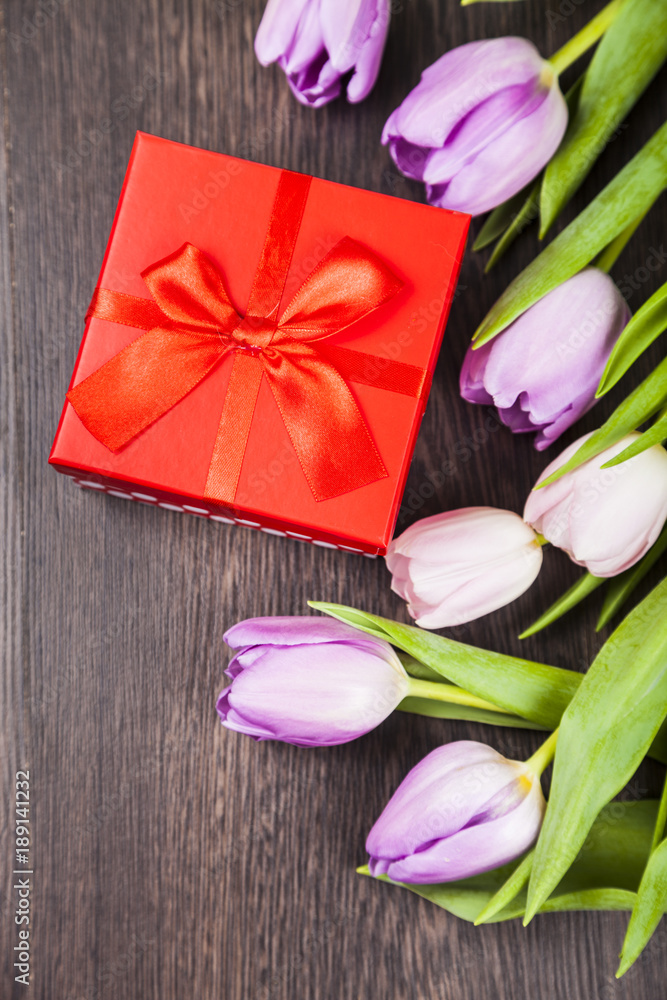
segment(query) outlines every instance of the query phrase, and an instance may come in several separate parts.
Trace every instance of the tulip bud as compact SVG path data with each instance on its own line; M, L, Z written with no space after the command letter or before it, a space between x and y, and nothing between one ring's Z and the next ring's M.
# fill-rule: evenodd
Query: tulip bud
M319 107L339 96L342 89L342 77L353 71L347 86L347 99L352 102L359 102L369 94L378 75L388 28L390 15L389 0L268 0L255 40L255 50L258 60L265 66L276 61L285 73L290 87L298 100L304 105Z
M534 531L514 512L487 507L472 507L450 511L423 519L410 526L401 536L390 543L385 559L392 576L392 590L408 602L408 611L421 627L432 629L457 625L473 620L511 602L528 589L538 575L542 562L542 549Z
M398 788L370 832L366 844L371 875L386 875L394 881L418 884L438 883L461 879L499 867L526 851L537 838L546 806L540 784L539 771L527 763L507 759L487 745L471 741L458 741L434 750L410 771Z
M448 52L423 72L420 82L386 121L382 138L402 174L426 183L427 199L433 205L477 215L495 207L522 189L546 164L559 146L567 125L568 111L553 70L529 41L515 36L468 43Z
M388 717L408 693L409 679L397 655L389 643L367 636L350 626L334 620L305 616L255 618L238 623L225 634L225 641L237 651L226 672L233 682L220 695L216 707L224 726L260 740L273 739L301 746L329 746L348 742L373 729Z
M643 557L656 540L667 518L667 451L658 444L628 460L607 469L600 468L640 436L633 432L594 458L541 489L534 489L525 505L524 518L553 545L564 550L574 562L599 577L611 577L627 569ZM543 471L536 486L568 461L590 435L586 434L573 443Z
M462 397L472 403L497 406L501 421L515 433L536 431L535 448L543 450L596 403L595 393L608 358L631 314L624 299L611 278L598 268L588 267L552 290L515 320L502 334L478 348L469 347L461 370L460 387Z

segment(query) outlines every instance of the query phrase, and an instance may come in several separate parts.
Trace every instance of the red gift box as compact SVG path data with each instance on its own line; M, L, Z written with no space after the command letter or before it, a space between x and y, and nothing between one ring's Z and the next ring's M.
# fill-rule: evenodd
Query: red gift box
M202 150L138 132L68 394L49 461L83 487L352 551L383 555L391 537L463 253L469 217Z

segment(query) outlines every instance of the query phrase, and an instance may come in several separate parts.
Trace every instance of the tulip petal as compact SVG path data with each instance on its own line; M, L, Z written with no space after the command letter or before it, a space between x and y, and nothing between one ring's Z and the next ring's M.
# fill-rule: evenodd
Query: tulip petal
M467 827L449 837L435 842L426 849L389 864L386 873L392 880L416 884L425 884L458 880L499 867L525 852L537 839L544 811L544 801L540 791L538 795L534 789L511 810L491 821Z
M429 629L451 627L475 620L514 601L530 587L540 572L543 556L541 547L536 543L524 550L488 569L473 580L470 580L435 607L419 610L415 616L418 626Z
M588 476L586 490L578 490L578 508L571 512L569 523L569 548L578 564L586 566L595 576L612 576L628 568L645 555L661 531L667 517L667 452L660 445L621 464ZM620 452L629 443L627 438L603 454L595 464L601 464ZM646 455L646 462L639 462Z
M534 80L524 85L507 87L477 105L458 125L451 133L442 147L433 149L424 172L424 181L430 184L441 184L450 180L485 148L490 145L517 121L534 113L548 96L545 88L536 88Z
M319 17L324 42L332 64L340 74L346 73L355 65L364 42L367 38L376 13L376 0L319 0Z
M389 26L390 14L388 0L379 0L377 7L377 14L371 26L368 37L362 47L352 77L347 86L347 98L352 103L356 103L362 100L369 94L375 83L379 72Z
M467 43L451 50L424 71L420 82L391 116L384 129L382 140L385 145L392 136L399 136L416 145L433 148L442 146L457 124L470 114L477 105L509 86L527 84L538 79L545 63L532 43L516 36Z
M474 351L471 344L468 348L462 366L460 377L460 393L463 399L474 404L487 405L494 403L494 399L486 389L484 385L484 375L492 344L486 344Z
M529 394L531 419L535 425L547 425L555 420L574 399L585 393L591 401L608 357L630 316L625 301L610 277L596 268L586 268L548 294L519 317L502 335L472 354L484 352L483 383L498 408L512 407L521 389Z
M318 644L324 642L339 642L348 639L354 641L366 639L356 629L343 623L320 616L270 616L247 619L236 624L226 631L223 636L225 643L234 649L263 644L274 644L284 646L306 644ZM380 644L392 648L387 644L377 640Z
M563 549L574 562L587 568L593 575L603 577L613 576L632 566L643 557L657 538L667 518L667 452L660 446L655 446L627 461L607 469L600 468L639 436L633 433L548 486L532 492L526 503L524 517L553 544ZM546 478L568 460L590 435L585 435L569 447L545 469L540 479ZM644 464L638 461L651 453Z
M401 138L390 140L389 147L390 153L398 169L407 177L422 181L430 152L429 148L412 144Z
M255 52L258 60L264 67L279 59L289 48L300 20L312 0L268 0L266 7L255 38Z
M390 544L385 560L392 575L392 589L408 602L408 611L421 627L437 628L461 624L503 606L522 594L532 583L538 574L542 563L542 552L533 530L515 513L492 508L465 508L419 520Z
M302 746L329 746L349 741L373 729L391 713L407 693L409 685L406 675L400 676L386 660L347 642L330 642L319 646L316 653L311 645L261 647L259 655L253 649L251 663L236 674L231 686L223 691L218 701L218 711L224 724L259 739L276 739Z
M373 875L386 874L394 880L417 883L435 883L464 877L496 867L517 856L533 843L539 831L545 805L538 778L521 763L508 760L488 746L472 741L461 741L437 748L412 769L398 788L368 835L366 847L370 856L369 869Z
M287 75L288 84L295 97L305 106L316 108L323 106L339 96L342 90L342 84L340 78L326 59L326 54L323 49L320 55L320 59L307 67L304 72L296 75L292 74Z
M290 43L280 58L280 64L287 75L294 77L302 73L312 73L312 64L318 61L323 64L327 57L319 19L318 4L311 3L307 4L297 24Z
M513 772L507 776L507 760L487 745L473 741L457 741L437 748L430 753L411 770L396 790L368 835L366 849L372 857L394 859L422 849L436 838L447 836L461 828L496 792L499 784L505 784L515 776Z
M486 146L447 183L427 185L427 198L430 204L475 215L489 211L518 192L536 176L558 147L565 131L568 114L566 104L558 86L554 84L549 91L545 100L529 115L518 120L490 144Z
M469 566L471 562L495 558L534 541L534 533L517 513L490 507L468 507L446 512L421 519L413 524L389 545L386 560L391 571L392 554L397 553L426 564L441 566L445 560L448 566Z

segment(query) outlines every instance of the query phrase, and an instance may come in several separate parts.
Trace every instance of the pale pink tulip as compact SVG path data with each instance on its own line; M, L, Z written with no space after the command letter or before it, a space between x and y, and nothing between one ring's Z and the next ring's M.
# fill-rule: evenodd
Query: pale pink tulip
M473 620L511 602L528 589L538 575L542 561L542 550L535 533L515 512L488 507L472 507L450 511L420 520L391 542L385 559L392 576L392 589L408 603L408 611L420 626L432 629L457 625Z
M594 458L542 489L534 489L525 504L524 519L552 544L564 550L574 562L600 577L612 577L630 567L645 555L657 538L667 518L667 451L659 444L618 465L607 469L600 468L638 438L638 433L632 433ZM543 471L537 485L568 461L590 435L585 435L570 446Z

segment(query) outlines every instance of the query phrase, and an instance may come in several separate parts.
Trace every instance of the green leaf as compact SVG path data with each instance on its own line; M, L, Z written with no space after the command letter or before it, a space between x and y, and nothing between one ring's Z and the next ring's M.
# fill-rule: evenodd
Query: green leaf
M621 378L636 360L667 328L667 283L664 283L641 307L625 327L613 349L601 378L596 394L598 398L608 392Z
M565 876L540 909L541 913L574 910L603 909L632 910L649 851L658 807L657 800L615 802L601 811L593 824L582 850ZM529 856L487 873L455 882L426 885L394 883L384 875L376 880L404 887L463 919L479 923L485 912L491 909L493 900L503 893L509 895L514 885L520 885L516 896L510 897L502 908L487 918L490 923L524 916L526 893L524 878ZM357 869L361 874L370 875L368 866Z
M563 141L546 169L541 196L541 239L546 233L560 212L583 182L598 157L613 138L620 125L658 71L667 56L667 5L653 0L631 0L625 3L604 35L592 58L585 76L576 114L572 117Z
M611 620L636 587L652 568L667 549L667 524L662 530L656 541L646 555L634 566L610 580L598 622L595 631L599 631Z
M532 187L532 182L514 196L497 206L488 216L473 245L472 249L476 252L486 247L500 236L512 223L521 209Z
M476 332L474 340L480 345L492 339L539 299L578 272L652 204L667 185L667 123L664 123L635 156L571 224L557 236L535 260L516 277L490 311Z
M610 468L619 465L654 446L659 445L667 438L667 413L659 416L652 426L645 431L619 454L602 465L602 469Z
M667 907L667 841L663 841L650 857L639 889L637 899L631 915L622 950L620 963L616 976L621 977L635 961L650 939Z
M398 652L410 674L428 680L448 678L461 687L503 708L508 716L515 714L533 724L530 728L553 730L559 723L564 709L583 680L583 675L566 669L544 665L469 646L345 606L311 601L309 605L376 637L381 638L405 651L407 644L418 650L422 639L425 659L420 661L422 674L417 667L415 657L406 658L404 652ZM662 763L667 763L667 723L665 723L650 748L649 755ZM526 711L521 713L509 706L507 689L502 697L494 698L493 693L508 686L519 691L518 699ZM431 702L431 709L427 713L424 706L413 703L416 713L445 718L446 707L440 710L438 702ZM509 725L509 717L502 722L496 720L494 712L493 724ZM474 721L485 721L480 716Z
M634 962L646 945L655 930L667 903L667 841L663 841L667 819L667 778L663 784L663 790L655 823L651 847L651 853L644 872L626 934L621 953L621 960L616 976L622 976Z
M456 720L463 720L504 727L536 730L544 728L531 721L522 718L516 715L503 712L495 712L469 706L436 701L426 698L407 696L398 706L398 710L427 717Z
M588 572L581 577L560 597L530 626L520 634L519 638L524 639L540 631L557 620L596 590L599 586L605 582L604 578L598 578Z
M526 886L529 880L532 869L534 854L534 849L527 853L498 890L480 912L474 921L476 925L489 922L500 912L509 906Z
M527 226L539 217L539 196L542 178L540 176L530 189L515 217L497 243L485 267L485 273L488 273Z
M590 435L570 459L534 488L539 489L558 480L564 475L593 458L622 439L625 435L638 428L667 402L667 358L665 358L645 380L623 400L604 424Z
M556 728L563 712L580 684L582 676L576 672L472 647L420 629L340 605L309 601L310 606L393 644L440 673L443 677L468 691L497 705L509 714L518 715L548 729Z
M598 813L623 787L634 773L667 715L667 581L663 581L628 615L605 644L589 669L561 720L549 800L536 849L533 869L529 885L526 918L530 919L552 892L576 857Z
M652 744L648 755L664 764L667 764L667 718L661 726Z

